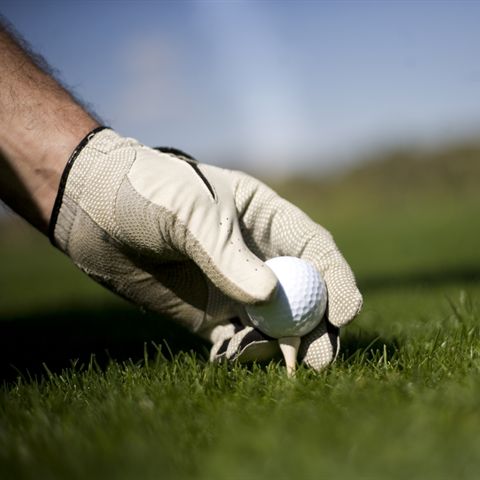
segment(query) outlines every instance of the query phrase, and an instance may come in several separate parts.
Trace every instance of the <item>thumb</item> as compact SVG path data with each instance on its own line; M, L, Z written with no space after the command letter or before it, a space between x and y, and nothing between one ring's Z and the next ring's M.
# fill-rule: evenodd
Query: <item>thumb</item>
M218 228L208 228L208 219L206 219L204 233L201 244L191 245L188 249L188 254L197 264L212 283L226 295L235 301L246 304L251 304L268 301L274 293L278 282L277 278L268 266L251 252L244 241L236 217L225 225L223 221Z
M268 301L276 289L278 280L274 274L263 261L253 254L245 243L240 227L229 176L223 169L199 163L196 168L202 175L202 179L208 183L215 195L213 200L207 195L199 193L196 198L194 208L186 223L192 236L186 243L187 255L193 259L217 288L230 298L241 303L250 304Z
M267 301L276 289L277 280L272 271L248 249L242 236L234 201L231 179L227 171L217 167L189 162L173 154L155 152L147 148L137 149L135 162L131 167L125 184L127 190L132 188L139 197L134 205L140 206L141 212L137 215L153 215L152 222L140 216L140 226L142 230L149 227L156 232L149 236L142 232L140 244L144 249L147 236L154 239L153 249L164 262L178 260L167 247L192 259L215 286L234 301L249 304ZM131 210L133 202L120 202L129 212L118 217L129 219L134 226L127 225L122 233L128 232L134 238L138 229L136 219ZM190 295L188 284L185 294Z

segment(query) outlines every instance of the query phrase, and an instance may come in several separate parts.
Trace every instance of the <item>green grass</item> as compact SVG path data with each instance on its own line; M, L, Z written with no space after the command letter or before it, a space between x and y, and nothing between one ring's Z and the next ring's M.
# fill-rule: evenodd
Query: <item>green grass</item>
M216 366L206 362L207 346L167 320L139 312L78 273L61 254L23 226L0 226L0 372L4 381L0 396L0 479L106 479L230 479L297 478L376 479L477 478L480 467L480 409L480 252L478 248L480 197L471 180L480 168L469 150L463 152L467 160L452 171L450 154L443 152L437 164L428 156L416 159L410 155L370 166L332 181L291 181L275 187L330 229L357 276L366 303L357 321L343 331L341 356L333 367L319 375L301 368L294 380L287 379L282 366Z
M56 374L47 373L41 381L21 381L4 389L1 399L0 465L8 478L41 478L313 478L475 478L480 458L478 398L480 394L480 354L478 310L465 298L459 299L442 325L416 329L397 336L397 344L376 342L356 350L355 342L366 343L359 330L347 337L350 349L330 371L317 375L302 369L294 380L287 379L282 369L273 364L266 369L207 365L193 354L179 354L171 361L159 354L141 363L111 363L104 371L91 363L82 369L70 368Z

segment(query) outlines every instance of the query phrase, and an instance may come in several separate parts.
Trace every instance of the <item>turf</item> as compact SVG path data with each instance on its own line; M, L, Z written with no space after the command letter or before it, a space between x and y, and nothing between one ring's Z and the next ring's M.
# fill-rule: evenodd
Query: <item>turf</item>
M403 153L332 180L298 180L275 184L277 189L330 229L353 268L366 301L362 314L342 334L341 356L332 368L319 374L301 368L294 380L286 378L282 365L224 366L206 362L207 346L165 319L138 311L86 279L44 240L18 224L0 227L0 372L4 381L0 396L0 479L116 478L121 479L222 479L299 478L378 479L477 478L480 467L480 411L477 404L480 397L480 253L478 249L480 197L472 183L480 157L461 149L466 160L452 171L449 152L419 156Z

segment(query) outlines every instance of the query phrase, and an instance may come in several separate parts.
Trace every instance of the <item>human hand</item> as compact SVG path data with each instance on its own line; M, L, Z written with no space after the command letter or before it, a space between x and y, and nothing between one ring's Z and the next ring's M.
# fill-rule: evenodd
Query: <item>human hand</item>
M242 173L236 172L241 179L235 192L239 217L242 225L242 233L247 245L256 255L265 260L273 257L292 256L308 260L314 264L326 282L328 294L328 306L326 314L318 326L311 332L302 338L298 356L299 361L316 370L321 370L336 358L340 346L339 329L350 322L358 313L362 304L362 297L356 286L352 271L336 246L332 237L325 229L311 220L307 215L257 180ZM214 343L211 353L211 360L266 360L280 353L277 340L271 338L249 325L248 315L240 315L243 321L217 326L211 335Z
M51 221L51 238L82 270L103 285L139 305L171 317L199 334L210 338L218 325L227 326L233 317L244 318L242 305L266 301L272 296L277 284L275 276L263 263L264 259L284 255L298 256L312 261L325 278L329 295L328 318L337 328L349 322L359 310L361 301L352 273L328 233L295 207L279 197L270 189L250 176L237 172L197 163L183 153L171 150L160 152L141 145L133 139L124 138L107 129L98 132L76 150L64 176ZM316 329L321 335L310 341L308 335L302 342L305 362L316 369L314 362L308 362L309 353L319 338L330 338L325 321ZM332 348L331 362L337 348Z

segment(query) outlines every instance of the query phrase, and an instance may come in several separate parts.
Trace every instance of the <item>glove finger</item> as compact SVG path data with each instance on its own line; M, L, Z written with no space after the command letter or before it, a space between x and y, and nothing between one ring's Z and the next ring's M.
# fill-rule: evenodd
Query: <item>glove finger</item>
M335 326L340 327L349 323L360 311L363 301L362 296L356 285L355 279L352 270L336 246L332 238L330 241L330 252L321 256L316 253L322 251L325 247L321 244L329 241L327 239L319 237L313 237L305 249L302 258L310 261L315 265L322 275L326 283L328 295L327 314L328 320Z
M212 333L212 338L214 341L210 354L210 362L231 361L238 361L243 363L257 361L263 361L270 360L279 354L280 350L277 340L267 336L250 326L245 326L236 320L232 320L229 324L220 325L215 328Z
M335 360L339 350L340 346L339 329L324 319L313 331L303 337L299 351L299 360L309 367L317 371L323 370Z

